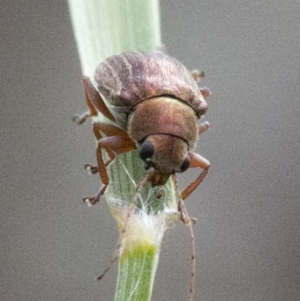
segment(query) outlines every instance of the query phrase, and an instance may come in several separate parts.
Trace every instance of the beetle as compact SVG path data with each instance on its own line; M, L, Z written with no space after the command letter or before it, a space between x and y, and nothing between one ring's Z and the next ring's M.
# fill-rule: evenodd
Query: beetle
M97 66L93 80L84 76L82 80L85 91L86 101L89 111L80 116L75 116L79 125L91 116L93 122L93 131L98 142L97 149L97 166L85 165L93 173L99 172L103 185L97 195L85 197L84 201L94 205L104 193L109 181L106 167L114 160L115 156L138 148L140 158L144 161L148 180L154 186L164 185L171 175L183 172L190 168L199 167L202 171L199 176L181 192L181 198L185 199L193 192L206 176L210 165L209 161L193 151L195 147L198 136L209 128L209 122L197 123L207 110L207 98L211 93L208 88L199 88L197 83L204 74L197 71L190 72L181 62L162 52L126 52L109 57ZM104 161L103 150L108 153L108 160ZM105 116L107 121L99 120L98 116Z

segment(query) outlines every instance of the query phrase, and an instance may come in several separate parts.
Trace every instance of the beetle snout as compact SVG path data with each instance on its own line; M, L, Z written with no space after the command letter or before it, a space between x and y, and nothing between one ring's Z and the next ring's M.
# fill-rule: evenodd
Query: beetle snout
M166 175L154 172L148 175L148 181L151 182L152 186L160 186L165 184L169 178L170 175Z

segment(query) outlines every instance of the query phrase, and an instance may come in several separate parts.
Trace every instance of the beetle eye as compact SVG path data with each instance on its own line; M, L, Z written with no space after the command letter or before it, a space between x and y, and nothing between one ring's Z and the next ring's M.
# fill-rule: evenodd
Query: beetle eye
M141 145L139 153L140 158L145 161L153 156L154 152L154 148L152 143L150 141L146 141L141 144Z
M189 156L186 156L180 168L180 172L184 172L185 171L189 168L190 164L190 160Z

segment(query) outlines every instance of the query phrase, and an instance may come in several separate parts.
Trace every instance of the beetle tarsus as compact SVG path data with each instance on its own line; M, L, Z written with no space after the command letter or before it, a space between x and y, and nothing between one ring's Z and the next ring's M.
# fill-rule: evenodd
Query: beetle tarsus
M205 87L201 87L200 90L201 93L205 100L211 95L211 92L209 88Z
M187 216L185 216L183 212L179 212L180 214L180 220L186 225L188 225L190 222L193 226L195 224L197 220L195 218Z
M88 172L88 173L92 175L98 173L99 169L98 171L98 166L95 166L91 164L85 164L84 167Z
M187 225L191 220L191 218L190 217L186 215L186 213L184 209L184 205L183 201L180 196L180 198L178 202L178 211L180 215L180 219L183 223Z
M107 185L103 185L100 189L98 193L96 195L92 196L86 196L82 198L83 202L89 206L95 205L95 204L99 202L101 197L104 193L107 187Z
M193 217L190 217L190 219L193 225L195 225L197 221L197 219Z
M99 193L98 193L94 196L86 196L82 198L83 202L89 206L95 205L96 203L100 201L101 194Z
M74 122L78 125L81 125L82 124L91 116L89 112L86 112L80 115L78 114L73 117L72 120Z
M210 125L209 122L206 121L198 125L198 135L202 134L204 132L210 129Z
M190 72L192 76L197 83L201 81L201 80L205 75L203 71L200 72L200 71L196 69L194 70L193 70Z

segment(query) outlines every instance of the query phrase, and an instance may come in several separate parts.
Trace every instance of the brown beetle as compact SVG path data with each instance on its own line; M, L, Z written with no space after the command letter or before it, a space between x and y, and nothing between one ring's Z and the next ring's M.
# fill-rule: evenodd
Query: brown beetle
M164 53L126 52L108 58L97 67L94 77L96 88L88 77L84 77L83 80L89 112L77 117L78 123L82 123L90 116L93 120L93 130L98 142L97 151L97 167L86 165L93 174L99 171L103 185L98 194L92 197L86 197L85 200L92 204L96 203L104 192L110 181L105 167L119 154L138 148L140 157L145 163L145 168L148 172L148 180L154 186L163 185L172 174L185 171L190 167L199 167L204 171L188 186L181 193L181 199L187 198L203 180L207 173L210 165L209 161L192 151L195 147L198 135L209 128L207 121L198 126L197 121L207 110L206 98L211 94L208 88L198 88L197 82L204 75L197 71L189 72L180 62ZM107 152L109 159L105 163L102 154L103 149ZM101 115L106 117L109 122L96 119Z

